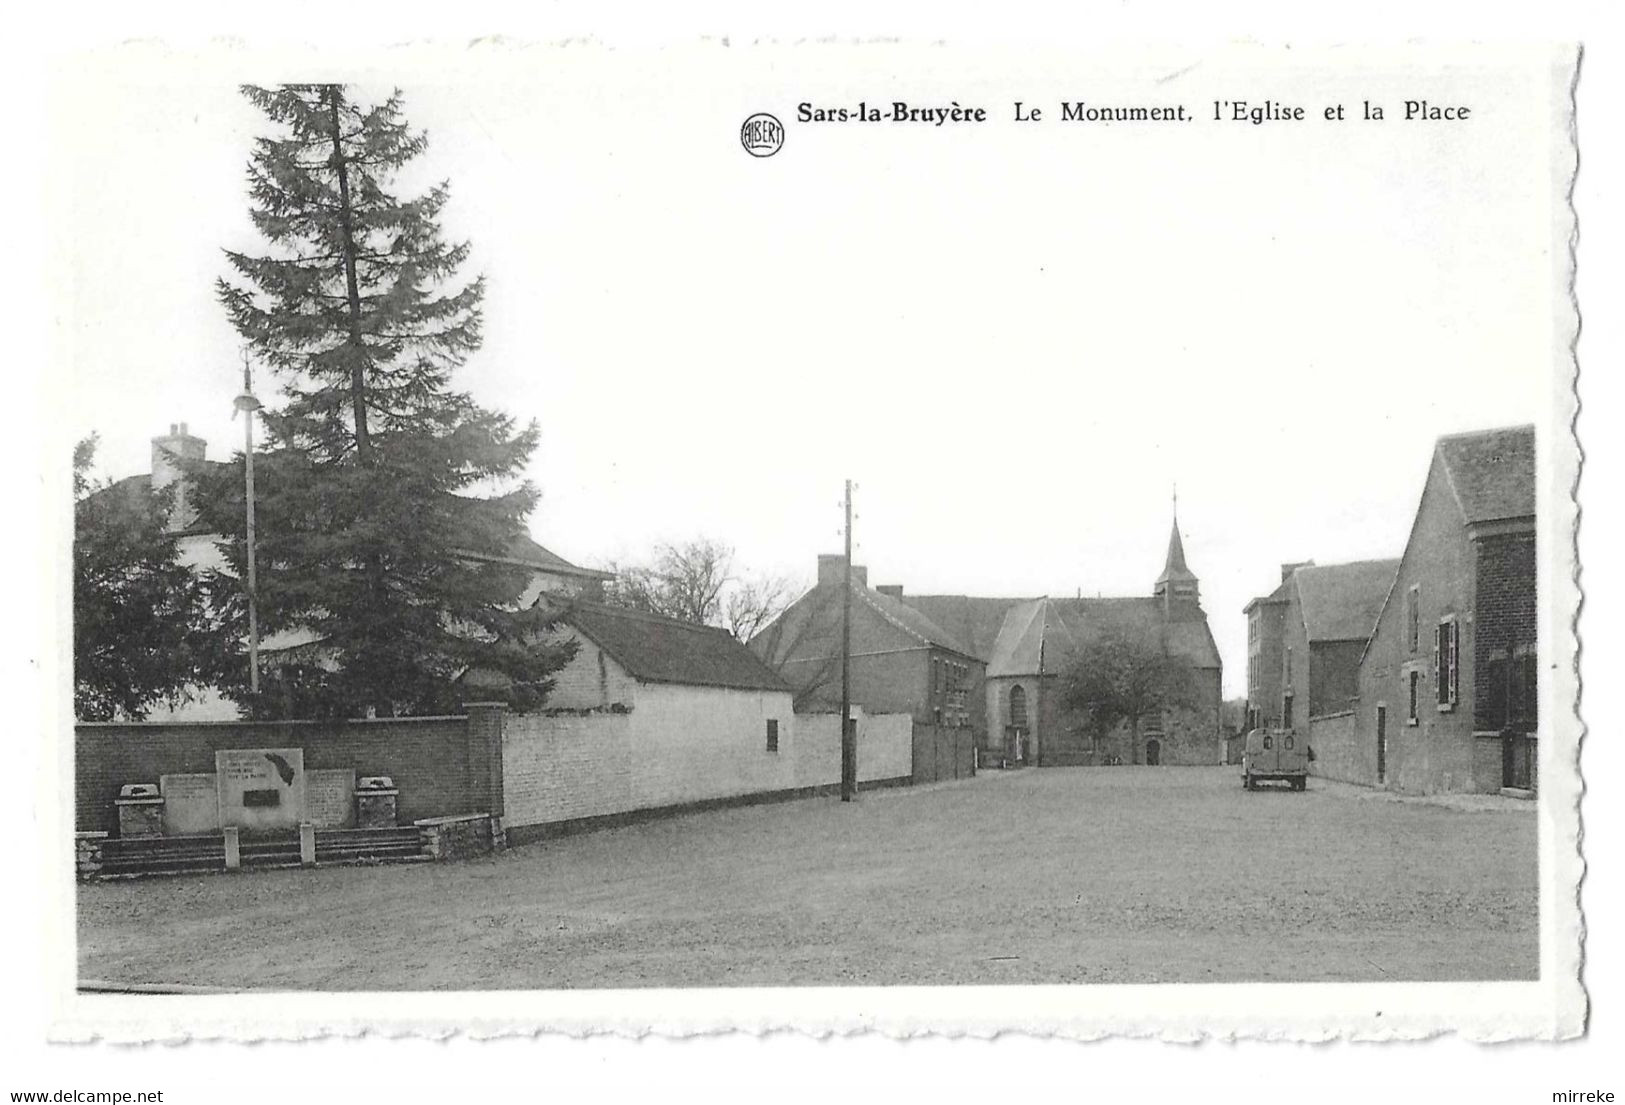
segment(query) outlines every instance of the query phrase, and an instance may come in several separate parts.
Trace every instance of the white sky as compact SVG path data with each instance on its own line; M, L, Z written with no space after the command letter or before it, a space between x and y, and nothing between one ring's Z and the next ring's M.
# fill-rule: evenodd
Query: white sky
M878 46L787 52L717 44L656 54L577 47L512 51L484 46L432 71L406 50L369 73L301 74L401 86L409 120L430 132L424 177L450 179L449 234L473 241L472 269L488 276L487 341L459 382L485 404L540 421L544 440L529 473L545 494L530 529L541 542L582 564L642 553L662 538L720 537L752 568L810 578L816 553L837 550L841 480L858 479L859 563L914 592L1142 594L1161 568L1176 481L1185 543L1235 696L1245 683L1245 601L1277 583L1279 562L1399 555L1437 434L1546 418L1553 382L1554 265L1551 73L1534 66L1461 66L1431 75L1347 51L1169 55L1141 67L1082 57L1009 60ZM212 296L223 247L254 248L242 182L251 139L266 126L234 91L236 81L289 75L136 53L60 103L57 210L65 252L63 441L99 431L106 475L146 471L150 437L184 419L219 458L241 444L229 401L239 388L238 340ZM797 124L795 104L855 105L857 100L986 106L983 126ZM1473 105L1469 124L1322 122L1321 107L1412 98ZM1060 123L1059 101L1189 104L1201 122L1133 127ZM1208 122L1215 97L1302 103L1310 120L1292 127ZM738 146L737 127L754 110L777 113L789 135L779 156L754 160ZM1026 128L1009 121L1015 99L1043 107L1049 120Z

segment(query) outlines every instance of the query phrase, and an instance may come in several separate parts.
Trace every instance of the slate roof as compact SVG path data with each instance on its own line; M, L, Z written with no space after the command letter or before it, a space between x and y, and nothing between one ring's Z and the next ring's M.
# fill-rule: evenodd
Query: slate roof
M518 533L509 542L505 558L517 563L555 573L581 576L606 580L613 579L613 573L597 569L586 568L573 564L539 544L526 533Z
M1188 568L1176 517L1173 522L1164 568L1156 581L1158 585L1173 581L1192 582L1198 578Z
M509 540L503 556L492 558L555 573L607 580L614 578L610 572L578 566L539 544L525 532L519 532ZM133 506L140 504L151 490L151 476L145 472L118 480L92 493L96 496L107 495L122 497ZM178 537L208 531L194 528L176 532ZM207 461L202 463L217 467L225 467L227 462Z
M968 646L925 614L902 600L872 589L854 584L853 589L854 598L866 604L888 621L923 643L947 649L973 659L978 657L967 650Z
M988 662L988 677L1038 674L1041 643L1043 672L1060 672L1075 650L1110 629L1154 638L1165 638L1170 652L1187 657L1197 668L1217 668L1223 666L1205 617L1181 617L1165 622L1162 599L1149 597L1038 599L1012 606Z
M1373 630L1400 564L1398 558L1333 565L1299 567L1289 580L1296 589L1309 641L1367 640Z
M985 662L991 655L1007 614L1013 606L1032 600L1021 598L998 598L958 595L909 595L905 593L900 601L918 611L956 641L956 650Z
M792 688L754 653L725 630L636 611L573 600L561 606L561 620L592 641L642 682L788 692Z
M1528 425L1444 436L1437 441L1436 452L1444 464L1449 481L1468 524L1532 516L1535 512L1535 442L1533 425Z

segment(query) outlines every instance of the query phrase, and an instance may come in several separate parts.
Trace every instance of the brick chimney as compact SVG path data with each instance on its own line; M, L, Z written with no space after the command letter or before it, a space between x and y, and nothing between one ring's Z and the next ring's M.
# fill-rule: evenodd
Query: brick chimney
M1285 583L1298 568L1314 566L1313 559L1308 561L1287 563L1281 564L1281 581Z
M150 485L155 492L185 479L180 462L204 460L207 442L189 434L187 424L182 422L170 425L168 434L152 438ZM186 501L186 489L183 481L177 489L170 520L170 528L174 530L187 528L195 515Z
M845 565L845 557L840 554L820 554L817 559L817 585L822 586L827 585L840 586L843 580ZM862 588L867 588L867 571L865 566L853 564L852 569L853 583Z

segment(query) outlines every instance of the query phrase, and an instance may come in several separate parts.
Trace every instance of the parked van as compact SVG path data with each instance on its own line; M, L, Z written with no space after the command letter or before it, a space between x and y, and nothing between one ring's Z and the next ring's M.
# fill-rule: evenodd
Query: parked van
M1260 728L1248 732L1242 764L1244 788L1254 790L1259 782L1266 781L1287 782L1293 790L1306 790L1309 762L1311 757L1307 744L1293 729L1269 729Z

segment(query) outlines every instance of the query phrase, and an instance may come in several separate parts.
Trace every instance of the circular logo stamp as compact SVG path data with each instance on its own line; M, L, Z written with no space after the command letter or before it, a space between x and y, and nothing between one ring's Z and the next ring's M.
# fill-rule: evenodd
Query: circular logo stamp
M778 152L784 142L784 129L782 124L773 114L763 113L754 113L746 119L740 128L740 140L745 150L754 157L768 157Z

